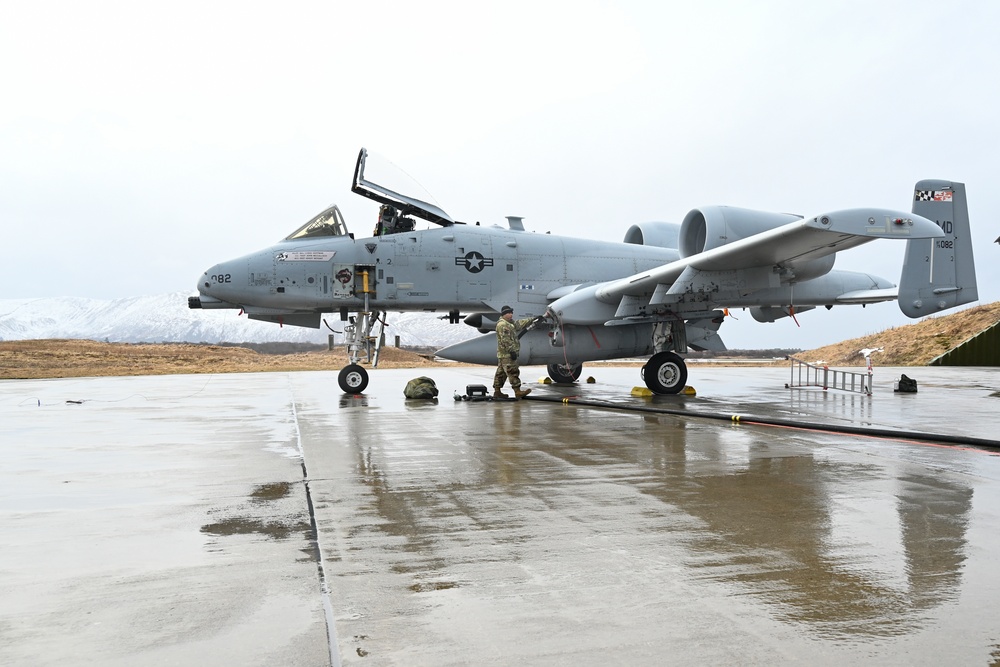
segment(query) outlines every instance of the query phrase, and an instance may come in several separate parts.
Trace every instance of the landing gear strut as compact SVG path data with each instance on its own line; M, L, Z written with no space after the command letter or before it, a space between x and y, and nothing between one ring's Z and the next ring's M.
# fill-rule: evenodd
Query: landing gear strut
M384 341L385 313L380 311L358 313L357 319L351 317L351 323L344 327L345 340L347 348L349 365L345 366L339 373L338 380L340 387L345 393L354 394L362 393L367 387L369 380L368 372L358 363L363 360L368 362L373 367L377 366L379 353Z
M345 340L349 364L340 371L338 378L339 387L347 394L361 394L366 388L369 381L368 372L358 363L363 359L373 367L377 366L379 353L384 342L385 311L370 310L370 295L372 291L367 268L358 267L358 274L361 278L361 292L364 298L364 309L344 327Z

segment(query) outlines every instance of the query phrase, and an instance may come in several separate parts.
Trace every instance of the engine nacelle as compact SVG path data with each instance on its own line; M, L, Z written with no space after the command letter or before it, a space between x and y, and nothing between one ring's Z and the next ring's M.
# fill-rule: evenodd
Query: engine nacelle
M713 206L692 210L686 216L681 226L679 244L680 257L685 258L801 219L801 216L787 214L764 212L724 206Z
M681 257L685 258L803 219L798 215L757 211L733 207L714 206L691 210L686 216L681 226L678 249ZM780 263L780 280L784 284L812 279L829 273L834 266L836 253L821 258L798 262L792 261Z
M628 229L623 240L624 243L674 249L678 248L678 241L682 227L676 223L660 222L645 222L633 225Z

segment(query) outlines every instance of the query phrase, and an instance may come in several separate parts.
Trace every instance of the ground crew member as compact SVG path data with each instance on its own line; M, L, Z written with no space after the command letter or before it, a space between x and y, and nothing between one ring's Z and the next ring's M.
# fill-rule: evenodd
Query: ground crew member
M509 379L516 399L520 399L529 394L532 389L521 390L518 361L520 347L519 334L525 330L539 318L528 318L517 320L513 320L513 310L509 305L504 305L501 310L501 317L497 324L497 348L498 365L494 380L494 398L509 398L502 391L504 383Z

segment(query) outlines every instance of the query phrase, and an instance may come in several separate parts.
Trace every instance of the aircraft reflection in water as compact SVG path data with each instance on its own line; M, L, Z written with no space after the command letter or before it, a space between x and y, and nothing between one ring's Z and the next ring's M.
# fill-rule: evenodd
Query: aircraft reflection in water
M728 308L749 308L756 321L770 322L821 306L873 303L897 299L902 311L912 318L929 315L978 299L964 184L930 179L915 184L911 212L866 208L829 212L807 217L714 206L691 210L680 225L656 222L632 225L621 243L527 233L520 218L509 217L507 228L457 223L440 208L365 179L366 150L361 149L351 191L382 203L373 237L358 240L350 233L337 206L330 207L280 242L255 253L211 267L198 282L199 296L189 298L190 308L238 308L252 319L317 328L324 313L341 313L350 364L340 372L339 384L346 393L361 393L369 384L361 360L376 366L388 311L443 311L454 324L462 318L485 335L445 348L438 355L458 361L495 365L496 357L495 327L502 305L511 305L517 318L536 317L521 343L520 364L545 364L556 382L575 382L585 361L653 355L642 369L643 380L652 391L665 394L681 392L688 377L683 354L690 350L725 350L718 332ZM869 273L833 270L836 253L878 239L897 239L908 243L899 286ZM438 226L418 231L413 215Z
M553 411L532 405L533 410L482 410L482 419L444 443L437 437L417 435L393 452L391 433L412 428L412 416L389 412L357 434L346 417L360 483L365 490L353 501L376 512L376 519L366 511L365 528L353 534L353 548L387 562L392 571L419 572L425 579L445 581L478 557L511 562L532 561L531 549L576 551L601 536L610 537L618 549L651 549L672 568L644 571L649 586L665 585L657 577L720 583L767 606L770 615L784 623L801 624L822 639L890 637L916 632L929 620L928 612L956 598L960 593L973 493L969 486L947 478L913 472L904 464L844 463L812 453L824 444L805 440L761 441L761 431L737 431L666 417L623 415L581 410ZM373 533L393 538L381 542ZM566 567L581 567L575 559Z
M904 562L897 563L899 579L886 575L885 551L892 539L880 536L881 544L852 544L849 536L831 532L835 502L830 493L838 478L856 485L866 471L850 471L806 456L796 457L752 459L744 473L697 478L703 489L699 503L682 507L707 523L706 535L692 540L689 547L706 557L696 565L714 577L746 585L757 594L782 608L778 615L788 621L807 622L823 635L895 635L908 633L919 627L923 612L958 596L972 490L929 477L900 478L903 487L896 499ZM673 494L665 488L655 495L668 502ZM853 520L863 523L865 516L858 511Z

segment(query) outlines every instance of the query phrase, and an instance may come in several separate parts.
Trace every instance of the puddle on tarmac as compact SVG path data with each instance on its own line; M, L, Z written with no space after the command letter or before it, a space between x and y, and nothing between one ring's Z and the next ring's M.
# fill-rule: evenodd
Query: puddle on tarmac
M456 582L442 581L437 581L435 582L418 582L408 587L412 591L418 593L452 589L459 586Z
M275 504L291 496L292 483L286 482L258 485L248 496L249 503L236 508L224 508L214 511L213 514L226 514L226 518L201 526L201 532L218 536L247 535L260 535L273 540L285 540L295 534L302 534L308 542L315 544L316 536L310 521L297 512L291 513ZM314 549L305 549L308 554Z
M258 486L250 495L251 500L258 502L264 502L282 499L290 494L291 490L291 483L287 482L278 482L280 483L269 484Z
M234 517L223 521L202 526L201 532L217 535L258 534L279 540L286 539L293 533L302 532L306 533L310 539L314 539L311 525L307 522L284 523L277 521L267 521L256 518L244 517Z

